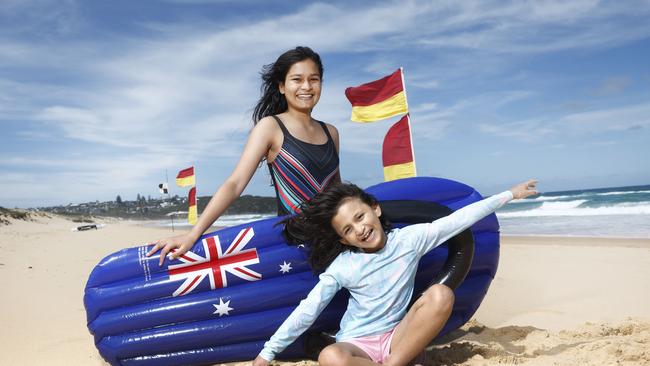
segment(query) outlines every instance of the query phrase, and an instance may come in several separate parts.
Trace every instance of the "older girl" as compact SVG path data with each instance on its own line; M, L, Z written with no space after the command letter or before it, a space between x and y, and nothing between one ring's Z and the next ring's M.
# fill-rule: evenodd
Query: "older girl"
M159 264L163 263L165 256L171 251L171 257L175 258L188 251L203 233L215 222L246 187L261 161L266 160L274 183L278 205L278 216L296 212L301 203L309 199L332 183L340 181L338 152L339 148L338 132L334 126L318 121L312 117L312 112L321 95L323 68L319 55L307 47L297 47L284 53L272 64L265 66L262 73L262 95L253 111L254 126L239 161L231 174L216 192L204 210L197 224L187 233L157 241L147 257L161 249Z

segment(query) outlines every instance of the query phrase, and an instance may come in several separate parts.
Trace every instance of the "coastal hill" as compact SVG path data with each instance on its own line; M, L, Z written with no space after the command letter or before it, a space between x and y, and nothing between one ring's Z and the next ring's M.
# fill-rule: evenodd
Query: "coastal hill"
M188 209L187 197L172 196L166 199L159 199L137 195L137 199L133 201L124 200L118 195L114 201L98 202L100 201L37 208L30 211L51 213L70 217L79 222L90 222L92 217L97 216L147 220L152 219L162 219L173 213L186 213ZM267 197L244 195L235 200L224 214L228 215L243 214L271 214L277 212L277 203L275 197ZM197 197L199 214L203 211L211 196ZM4 216L15 215L25 215L24 210L15 210L3 209Z

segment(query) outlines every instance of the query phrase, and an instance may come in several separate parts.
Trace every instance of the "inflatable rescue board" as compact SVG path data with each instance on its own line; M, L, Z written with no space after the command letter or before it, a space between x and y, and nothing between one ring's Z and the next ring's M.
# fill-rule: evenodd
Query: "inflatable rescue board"
M308 249L287 245L277 224L280 218L275 217L227 228L203 235L188 252L175 261L167 260L159 267L159 255L145 256L152 246L148 245L125 249L107 256L93 270L86 285L84 298L88 327L103 358L112 365L200 365L254 359L274 332L318 281L306 261ZM471 318L481 303L496 272L499 255L499 226L495 215L491 214L457 236L426 254L419 263L414 294L420 293L433 283L444 283L454 289L456 298L452 314L441 335L458 328ZM446 179L418 177L377 184L365 190L379 199L383 214L397 227L419 222L429 222L483 198L470 186ZM347 303L348 293L344 290L339 292L308 331L277 357L283 359L306 357L310 340L323 332L335 333Z

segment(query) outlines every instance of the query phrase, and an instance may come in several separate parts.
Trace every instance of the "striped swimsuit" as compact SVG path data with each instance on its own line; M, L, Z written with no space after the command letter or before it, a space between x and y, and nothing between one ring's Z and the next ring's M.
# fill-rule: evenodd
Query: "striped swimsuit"
M337 174L339 169L339 160L335 145L326 125L322 122L318 122L325 132L328 141L324 144L318 145L304 142L292 136L278 117L273 116L283 132L284 138L280 152L272 163L268 164L270 172L275 188L278 205L278 216L299 212L299 207L301 203L310 199L329 185Z

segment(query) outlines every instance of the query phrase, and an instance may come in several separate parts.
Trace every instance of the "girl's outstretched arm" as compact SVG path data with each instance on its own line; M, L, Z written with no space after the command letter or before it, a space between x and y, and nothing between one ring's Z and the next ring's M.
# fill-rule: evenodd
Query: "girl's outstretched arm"
M516 185L509 190L466 206L445 217L439 219L427 224L420 224L427 226L427 229L414 240L414 244L421 255L422 255L448 240L471 226L486 216L492 213L514 198L519 199L527 197L538 193L535 189L537 182L536 180L530 180ZM413 233L421 233L422 231L418 229L418 225L414 225L402 229L408 231L413 230Z
M254 362L254 366L267 366L268 362L272 361L278 353L282 352L285 348L295 341L299 336L309 328L335 295L342 287L332 274L325 272L319 276L319 281L306 297L300 303L282 324L270 339L264 346L259 355Z
M202 213L197 223L189 232L179 235L158 240L153 242L154 246L147 254L149 257L161 249L159 265L163 264L165 256L172 251L171 258L175 259L189 250L204 232L216 221L236 198L240 196L252 177L260 162L268 153L272 146L273 139L279 130L278 126L271 118L267 117L259 121L252 130L240 159L231 174L215 193Z

